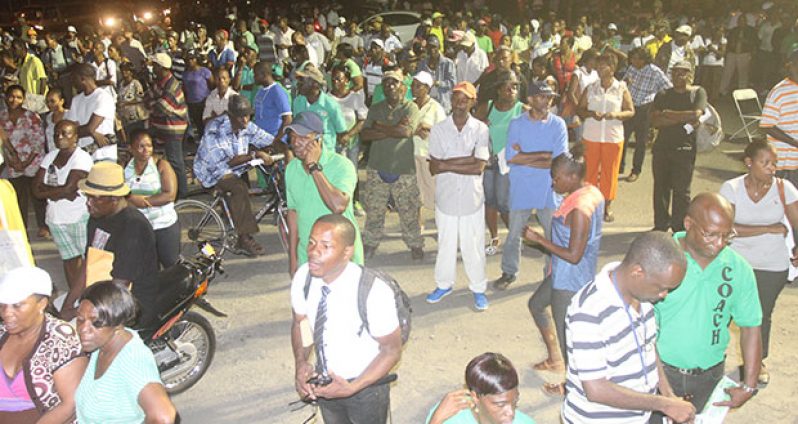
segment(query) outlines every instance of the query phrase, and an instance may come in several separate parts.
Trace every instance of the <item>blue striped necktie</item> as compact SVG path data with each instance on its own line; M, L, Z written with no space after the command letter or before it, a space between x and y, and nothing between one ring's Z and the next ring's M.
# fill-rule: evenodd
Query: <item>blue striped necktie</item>
M329 287L325 285L321 286L322 295L318 305L314 328L314 342L317 359L316 372L319 374L326 374L326 359L324 355L324 343L323 339L324 327L326 322L327 304L327 297L330 291Z

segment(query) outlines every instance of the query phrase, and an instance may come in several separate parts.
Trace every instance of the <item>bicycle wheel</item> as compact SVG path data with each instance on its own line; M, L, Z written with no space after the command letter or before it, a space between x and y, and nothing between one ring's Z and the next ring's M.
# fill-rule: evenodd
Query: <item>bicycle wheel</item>
M227 229L218 213L207 204L197 200L185 199L179 201L175 206L181 229L181 236L180 255L185 258L193 257L198 251L198 244L208 241L214 248L219 256L223 255L227 246Z
M275 223L278 229L278 236L285 253L289 253L289 246L288 233L289 235L287 220L286 216L286 212L282 205L278 205L275 209Z

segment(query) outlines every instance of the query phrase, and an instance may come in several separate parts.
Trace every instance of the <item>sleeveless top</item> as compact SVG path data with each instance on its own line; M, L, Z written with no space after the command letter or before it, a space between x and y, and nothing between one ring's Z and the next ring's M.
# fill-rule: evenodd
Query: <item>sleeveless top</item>
M567 196L553 215L551 232L552 242L559 246L568 247L570 238L570 226L565 222L569 213L575 210L579 210L590 216L588 241L583 255L579 263L573 264L555 255L552 255L552 280L554 289L571 291L575 292L594 279L596 272L602 229L602 222L604 211L604 199L602 193L594 186L588 185Z
M53 375L62 367L70 363L73 359L83 356L82 349L76 330L69 324L48 314L45 314L43 329L32 354L24 363L21 371L28 396L38 411L42 414L52 409L61 403L61 399L56 391ZM0 325L0 349L9 338L4 325Z
M152 196L161 193L161 182L157 164L153 158L150 158L146 167L141 175L136 175L135 160L131 160L126 167L124 171L125 180L131 189L131 194L146 196ZM139 209L145 216L151 224L154 230L166 228L174 224L177 220L177 214L174 208L174 202L170 202L165 205Z
M624 94L627 90L626 83L613 78L612 84L606 89L603 88L600 80L593 83L588 86L584 94L587 99L587 109L601 113L618 112L622 111L622 106ZM587 141L598 142L619 143L624 140L624 129L622 120L612 119L595 120L591 117L584 120L583 137Z

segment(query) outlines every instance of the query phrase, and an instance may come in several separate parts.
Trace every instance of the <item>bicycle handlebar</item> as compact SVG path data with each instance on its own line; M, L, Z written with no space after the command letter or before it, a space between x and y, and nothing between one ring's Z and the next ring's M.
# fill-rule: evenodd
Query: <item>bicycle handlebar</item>
M255 167L260 165L264 165L264 164L263 160L259 158L255 158L247 162L248 166ZM285 159L285 155L283 154L276 154L270 156L274 162L280 161Z

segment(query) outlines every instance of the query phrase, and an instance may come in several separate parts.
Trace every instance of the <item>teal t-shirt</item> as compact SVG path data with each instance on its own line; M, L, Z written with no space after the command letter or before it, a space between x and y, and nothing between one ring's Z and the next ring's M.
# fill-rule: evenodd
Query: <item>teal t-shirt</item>
M446 424L479 424L470 409L465 409L443 422ZM512 424L535 424L535 422L532 418L520 411L516 410ZM430 422L432 416L439 404L436 404L430 411L425 421L426 424Z
M678 368L708 368L722 361L730 338L728 325L732 319L739 327L755 327L761 325L762 313L754 274L752 269L745 259L729 247L725 247L713 261L703 270L686 250L687 270L682 283L662 300L654 305L658 327L657 350L662 361ZM677 242L685 236L684 231L673 235Z
M145 414L138 402L139 394L145 386L151 383L162 384L153 355L134 330L125 329L134 335L117 354L110 366L99 379L94 379L99 351L92 352L88 366L75 393L77 420L82 424L139 424L144 422Z
M326 93L321 92L318 99L315 103L310 104L305 96L299 95L293 100L292 111L294 117L304 111L311 111L317 113L321 119L324 125L323 145L326 150L335 151L337 140L337 134L347 131L347 127L344 116L337 101Z
M371 102L372 105L376 104L385 100L384 89L381 83L375 87ZM403 82L406 87L405 99L413 102L413 97L411 89L412 80L413 80L412 76L406 76Z
M491 152L495 155L506 147L509 125L512 120L523 113L523 103L517 101L515 105L506 111L500 111L496 109L492 101L489 101L489 108L490 112L488 116L489 128L489 133L491 140Z
M297 249L298 267L307 262L307 245L312 227L316 220L320 217L331 213L330 209L325 205L319 193L312 176L307 173L302 165L302 161L297 159L289 162L285 172L287 200L288 209L296 210L298 233L299 239ZM356 231L354 255L351 261L360 265L364 265L362 239L354 213L353 202L354 191L357 184L357 172L351 161L332 150L323 149L319 162L322 166L324 175L334 187L348 194L350 200L345 211L342 215L353 223Z

